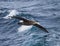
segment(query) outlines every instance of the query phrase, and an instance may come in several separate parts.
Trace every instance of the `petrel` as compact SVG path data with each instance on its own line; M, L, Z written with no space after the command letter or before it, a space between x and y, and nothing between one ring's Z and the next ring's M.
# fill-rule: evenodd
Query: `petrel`
M29 20L20 16L13 16L10 18L13 18L21 20L20 22L19 20L18 24L24 25L27 26L31 26L32 25L38 27L40 29L41 29L46 32L49 33L46 29L47 28L45 28L39 24L40 23L32 20Z

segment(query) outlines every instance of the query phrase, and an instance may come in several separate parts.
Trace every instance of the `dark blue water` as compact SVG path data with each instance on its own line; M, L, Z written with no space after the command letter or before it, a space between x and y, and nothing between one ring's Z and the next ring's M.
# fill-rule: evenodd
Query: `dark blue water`
M0 2L0 46L60 46L60 0L21 0L19 1L9 1L11 2L7 1L4 1ZM11 10L17 10L20 14L18 15L20 15L27 18L32 20L33 19L39 22L40 24L41 25L46 28L49 32L49 35L41 30L40 31L37 27L33 26L32 29L28 30L29 31L18 32L18 28L21 26L17 24L19 21L20 20L12 19L4 19L2 18L9 14ZM45 36L46 35L48 36Z

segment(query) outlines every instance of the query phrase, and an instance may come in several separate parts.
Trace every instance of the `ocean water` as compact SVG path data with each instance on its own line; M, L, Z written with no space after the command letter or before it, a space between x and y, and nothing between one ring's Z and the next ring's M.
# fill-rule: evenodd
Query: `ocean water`
M7 1L0 0L0 46L60 46L60 0L21 0L15 1L17 0L14 1L10 0L12 1L5 0ZM34 26L31 27L33 28L20 32L20 29L21 25L18 25L19 20L15 19L6 19L2 18L6 16L8 15L9 15L9 13L13 10L19 11L18 12L19 14L18 15L26 18L32 20L38 21L40 24L41 25L46 28L49 32L50 33L47 33L42 30L41 30L38 28ZM21 30L24 29L26 28L21 28Z

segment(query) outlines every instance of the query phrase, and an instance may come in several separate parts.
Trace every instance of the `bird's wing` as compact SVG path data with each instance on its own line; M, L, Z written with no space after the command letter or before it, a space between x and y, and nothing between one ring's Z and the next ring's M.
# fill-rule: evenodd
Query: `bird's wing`
M14 18L25 21L29 21L28 20L20 16L15 16L11 17Z
M49 33L44 27L38 24L35 24L33 25L39 28L48 33Z

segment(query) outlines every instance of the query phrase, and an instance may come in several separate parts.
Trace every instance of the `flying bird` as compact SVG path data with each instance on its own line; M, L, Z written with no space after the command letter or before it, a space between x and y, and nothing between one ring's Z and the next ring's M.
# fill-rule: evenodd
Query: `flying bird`
M20 16L14 16L11 18L13 18L21 20L21 21L18 22L18 24L29 26L32 25L37 27L48 33L50 33L45 29L47 28L45 28L39 24L40 23L32 20L29 20Z

